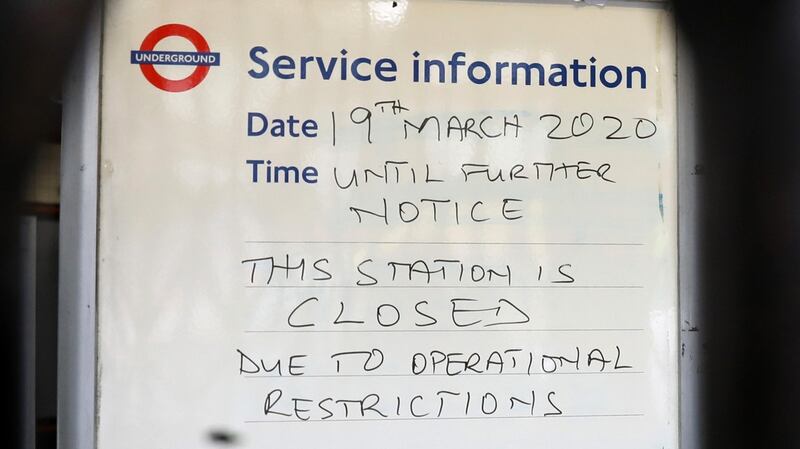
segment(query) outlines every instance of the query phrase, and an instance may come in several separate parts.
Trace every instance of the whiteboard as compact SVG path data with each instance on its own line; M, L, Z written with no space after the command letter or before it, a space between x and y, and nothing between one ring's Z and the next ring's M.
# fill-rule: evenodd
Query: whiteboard
M140 2L116 0L106 6L103 39L98 256L97 444L99 448L214 447L231 440L241 447L521 448L675 448L678 443L677 237L675 36L670 14L659 7L452 1Z

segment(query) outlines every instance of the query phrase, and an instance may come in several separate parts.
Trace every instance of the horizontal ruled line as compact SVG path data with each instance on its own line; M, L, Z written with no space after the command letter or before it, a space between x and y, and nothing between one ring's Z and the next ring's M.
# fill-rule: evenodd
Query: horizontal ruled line
M502 245L515 246L644 246L644 243L634 242L507 242L489 241L485 242L475 241L310 241L296 240L292 241L270 240L246 240L245 243L264 244L352 244L399 245L494 245L498 246Z
M306 286L298 285L292 285L288 286L280 285L245 285L244 288L273 288L277 289L281 288L290 289L358 289L362 290L377 289L644 289L643 285L556 285L534 286L456 286L439 286L435 285L417 286L377 285L368 286L346 285L310 285Z
M425 330L421 329L399 330L313 330L245 330L244 333L307 333L311 334L316 333L418 333L464 333L487 332L644 332L643 328L602 328L574 329L559 328L555 329L437 329Z
M461 417L418 417L396 418L364 418L336 419L294 420L247 420L243 422L247 424L276 423L297 423L320 422L363 422L382 421L386 422L391 421L424 421L447 420L466 420L531 419L543 418L550 419L587 418L617 418L640 417L646 416L642 413L624 413L620 414L594 414L572 415L531 416L483 416Z
M246 378L275 379L291 379L314 378L362 378L385 377L397 378L444 377L454 378L465 377L488 377L507 376L568 375L632 375L647 374L643 371L610 371L596 372L555 372L551 373L539 372L525 373L527 372L501 373L461 374L453 375L449 375L445 373L437 374L372 374L368 375L360 374L341 374L319 375L282 376L268 375L247 375L241 376Z

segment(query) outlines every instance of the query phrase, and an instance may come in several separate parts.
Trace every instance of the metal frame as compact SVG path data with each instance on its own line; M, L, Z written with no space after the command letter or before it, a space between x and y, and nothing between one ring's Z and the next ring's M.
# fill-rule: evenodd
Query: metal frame
M71 71L65 80L63 104L59 270L58 427L58 445L60 449L90 449L96 447L97 347L97 312L96 294L98 179L100 125L102 34L102 8L98 5L90 22ZM676 50L677 64L678 205L678 265L680 334L679 383L680 418L680 448L685 449L700 449L702 442L700 380L702 373L702 317L698 315L700 288L697 247L699 242L698 225L695 220L699 197L697 177L702 166L697 160L697 131L695 127L695 79L690 50L679 36ZM610 0L605 5L614 6L664 7L662 0ZM576 4L566 0L503 0ZM599 7L586 3L583 7Z
M59 251L58 384L57 433L58 447L64 449L90 449L95 447L96 413L96 265L98 173L100 104L101 45L102 35L101 29L102 15L99 6L93 13L80 46L64 84L62 138L60 227Z
M701 274L698 250L701 240L698 219L700 192L698 176L702 176L702 164L698 159L698 131L696 127L696 78L690 45L679 35L677 39L677 102L678 118L677 122L678 148L678 282L680 337L679 361L680 373L679 389L680 403L680 440L682 449L698 449L702 447L702 417L701 382L703 366L702 318L700 314L701 290Z

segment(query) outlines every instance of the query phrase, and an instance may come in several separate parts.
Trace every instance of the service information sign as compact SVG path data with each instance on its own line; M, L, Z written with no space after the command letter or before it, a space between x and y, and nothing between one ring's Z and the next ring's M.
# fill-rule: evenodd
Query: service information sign
M112 1L106 5L103 42L98 277L98 448L109 449L235 447L297 449L416 448L676 449L678 432L675 37L671 16L657 5L596 6L485 1Z

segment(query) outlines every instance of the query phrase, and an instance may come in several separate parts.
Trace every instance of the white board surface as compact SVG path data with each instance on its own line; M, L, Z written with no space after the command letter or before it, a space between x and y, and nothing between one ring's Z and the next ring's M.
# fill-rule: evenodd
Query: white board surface
M106 5L103 44L98 271L98 448L216 448L227 440L246 448L676 448L678 437L675 49L671 15L658 7L449 1L191 1L143 2L115 0ZM186 37L165 37L149 49L145 36L169 23L168 32L192 29L208 44L204 69L179 64L178 58L199 56ZM171 81L194 75L199 84L178 93L163 90L146 77L145 57L178 64L153 66L156 73ZM166 83L171 90L184 90L187 84Z

